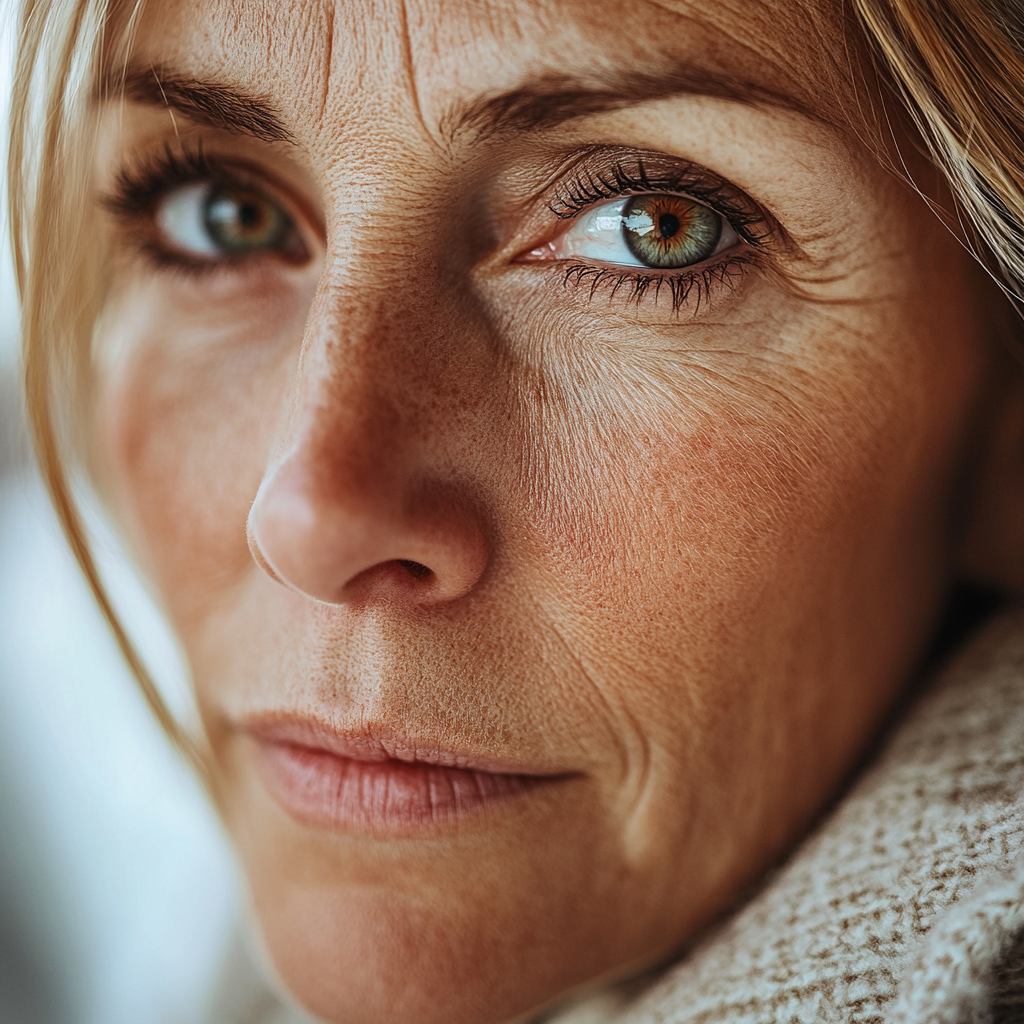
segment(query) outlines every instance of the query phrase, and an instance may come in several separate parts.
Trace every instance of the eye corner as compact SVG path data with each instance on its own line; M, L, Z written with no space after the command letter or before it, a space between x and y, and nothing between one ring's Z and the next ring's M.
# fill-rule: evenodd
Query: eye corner
M519 251L509 261L514 264L532 264L556 262L560 258L557 253L557 236L541 244L533 244L527 249Z

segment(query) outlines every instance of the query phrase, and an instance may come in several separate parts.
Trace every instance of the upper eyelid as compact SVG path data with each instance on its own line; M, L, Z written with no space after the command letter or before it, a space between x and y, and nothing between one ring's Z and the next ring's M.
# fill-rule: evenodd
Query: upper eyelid
M99 196L103 205L115 211L129 214L145 212L154 202L175 189L202 181L228 181L252 187L269 187L268 191L275 194L279 191L264 173L250 167L246 162L225 160L216 156L210 157L198 146L194 152L186 151L179 155L165 145L163 155L140 158L134 167L128 160L115 172L113 186Z
M116 171L112 188L102 194L101 198L105 204L128 211L142 209L170 191L202 181L229 181L250 186L263 186L266 176L244 162L224 160L218 157L209 157L200 149L193 153L175 154L167 146L163 155L139 160L136 167L127 162ZM277 191L272 182L267 182L273 192Z
M740 219L745 219L745 211L739 210L721 203L717 203L692 189L688 190L668 187L663 188L653 185L643 189L630 189L595 200L578 209L568 209L548 206L552 213L561 220L568 221L604 204L612 204L622 199L642 195L656 194L670 196L678 196L709 208L732 223L734 216Z

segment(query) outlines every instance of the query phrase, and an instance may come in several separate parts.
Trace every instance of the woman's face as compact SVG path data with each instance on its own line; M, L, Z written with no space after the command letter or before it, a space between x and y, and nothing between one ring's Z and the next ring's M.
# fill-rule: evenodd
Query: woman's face
M790 845L847 773L919 657L949 579L965 459L990 370L973 265L917 194L888 171L843 57L852 47L830 6L701 0L490 0L461 4L431 0L166 0L148 5L127 65L111 62L127 100L102 107L98 183L113 260L110 298L100 326L98 426L109 493L186 646L211 747L216 791L245 866L266 945L284 982L314 1012L332 1022L506 1022L597 979L621 976L667 957Z

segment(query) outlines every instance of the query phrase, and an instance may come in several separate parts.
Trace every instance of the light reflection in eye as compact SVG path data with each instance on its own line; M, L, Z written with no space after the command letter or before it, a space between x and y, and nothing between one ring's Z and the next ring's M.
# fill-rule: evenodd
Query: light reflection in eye
M529 255L545 259L581 258L615 265L653 269L678 269L699 263L738 244L740 240L736 231L724 217L709 207L682 196L651 193L625 197L602 203L575 219L563 235Z

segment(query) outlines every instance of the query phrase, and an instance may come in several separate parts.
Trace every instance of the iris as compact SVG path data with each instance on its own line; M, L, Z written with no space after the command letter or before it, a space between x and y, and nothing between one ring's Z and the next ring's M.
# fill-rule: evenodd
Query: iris
M622 233L627 246L633 255L646 266L662 269L674 269L701 262L714 253L722 236L722 217L706 206L680 196L647 194L632 197L622 210Z
M221 250L227 253L242 254L264 249L279 248L284 244L291 229L291 222L278 205L256 190L239 187L223 186L211 190L204 209L204 225L210 237Z

